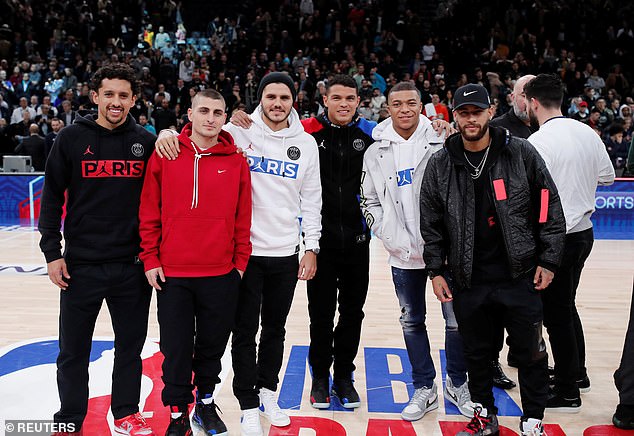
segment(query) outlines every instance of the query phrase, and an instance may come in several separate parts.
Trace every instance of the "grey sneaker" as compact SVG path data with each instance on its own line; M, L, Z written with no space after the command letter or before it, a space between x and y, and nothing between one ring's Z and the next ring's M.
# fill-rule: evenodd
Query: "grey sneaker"
M456 406L462 415L471 418L474 414L474 404L471 400L467 382L461 385L456 387L448 375L446 378L446 383L444 393L445 398Z
M421 419L427 412L438 408L438 401L437 388L435 383L433 383L431 388L423 387L415 390L415 391L407 406L402 410L401 415L402 419L408 421L415 421Z

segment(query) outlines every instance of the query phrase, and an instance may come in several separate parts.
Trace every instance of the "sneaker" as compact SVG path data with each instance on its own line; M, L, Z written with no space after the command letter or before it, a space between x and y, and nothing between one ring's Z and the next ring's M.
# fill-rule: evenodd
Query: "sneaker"
M521 418L520 425L520 436L545 436L545 434L541 420L533 418Z
M436 386L434 382L431 388L424 387L416 389L407 406L402 410L401 415L402 419L406 421L415 421L421 419L427 412L438 408L438 398Z
M477 403L471 420L462 431L457 433L456 436L499 436L499 426L496 414L487 414L487 410Z
M310 395L310 401L313 408L320 409L326 409L330 407L329 384L329 379L326 377L322 378L313 378L311 390Z
M265 388L260 388L259 395L261 404L260 409L263 415L267 417L272 425L276 427L284 427L290 425L290 418L279 406L277 402L276 394L275 392Z
M613 416L612 421L615 426L620 429L629 430L634 430L634 406L618 404L615 413Z
M197 401L195 407L193 418L194 423L202 429L207 435L222 436L228 435L227 429L224 423L218 415L216 410L220 411L219 408L213 400L210 404L206 404L201 401Z
M343 407L348 409L357 408L360 406L360 398L355 388L351 379L335 379L333 382L331 394L337 397Z
M471 400L467 382L464 383L460 386L455 387L449 375L447 377L444 392L444 397L457 407L461 414L467 417L473 417L475 404Z
M129 415L123 418L114 420L114 431L118 434L130 436L141 436L154 435L153 431L149 425L148 425L140 412Z
M552 412L569 413L578 413L581 409L582 403L580 397L572 398L567 398L563 395L556 392L558 391L553 391L550 395L547 401L546 408L547 409Z
M580 393L587 393L591 391L590 381L587 375L585 377L581 379L576 381L576 383L579 389Z
M165 436L191 436L193 435L190 423L189 416L187 412L181 412L181 416L174 418L170 418L170 422L168 426L166 431Z
M506 390L516 387L516 383L507 376L504 372L498 360L494 360L496 361L492 361L493 377L493 386ZM469 416L473 416L470 413Z
M259 408L253 408L253 409L242 410L241 421L241 436L263 436L262 427L261 428Z

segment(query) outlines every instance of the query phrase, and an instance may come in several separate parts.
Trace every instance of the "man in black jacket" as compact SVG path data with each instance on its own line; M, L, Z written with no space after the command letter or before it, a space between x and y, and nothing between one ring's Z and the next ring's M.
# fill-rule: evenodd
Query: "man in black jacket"
M39 172L44 171L46 161L45 148L45 139L39 135L39 128L37 124L31 124L29 130L29 136L23 139L21 143L15 148L15 154L30 155L32 160L32 165L35 171Z
M495 318L502 317L510 338L511 347L518 359L523 415L520 422L521 435L543 435L542 421L548 393L547 355L542 333L543 312L540 294L549 285L560 262L565 236L565 221L557 191L544 162L534 148L525 140L513 137L506 130L488 126L493 113L488 93L481 85L470 84L459 88L455 94L453 115L461 134L448 137L445 148L432 156L427 166L421 190L421 231L425 241L424 256L436 297L442 302L452 301L464 343L472 401L478 404L474 417L461 435L481 435L496 434L498 430L497 413L493 397L490 358L497 350ZM450 288L442 274L450 275L455 286Z
M57 360L57 379L61 408L54 416L54 421L65 426L67 431L79 433L88 409L88 370L92 335L102 303L106 301L112 319L115 345L111 405L116 433L130 436L154 434L139 412L142 366L141 353L146 339L151 289L145 278L143 266L139 260L140 242L138 227L138 211L146 164L153 150L154 136L136 123L128 113L135 101L133 69L123 64L109 64L94 73L92 97L98 108L98 115L78 116L75 123L60 131L47 161L39 224L41 236L40 247L46 259L49 279L60 289L59 352ZM65 247L62 255L60 228L64 203L66 207L64 226Z
M519 78L515 83L513 90L511 94L512 106L508 112L490 121L490 126L497 127L505 127L513 136L526 139L539 128L537 125L531 124L528 113L526 99L523 86L536 76L530 75L526 75Z

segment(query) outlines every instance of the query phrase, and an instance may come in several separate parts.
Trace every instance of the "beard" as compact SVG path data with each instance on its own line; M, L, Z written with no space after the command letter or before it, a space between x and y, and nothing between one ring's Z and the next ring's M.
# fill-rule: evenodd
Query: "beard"
M456 123L459 130L464 140L468 141L473 142L477 141L483 138L488 130L489 126L489 122L487 118L487 121L483 125L479 127L479 129L476 133L472 134L468 134L465 129L466 125L465 126L459 125L461 124Z
M528 111L528 115L530 122L532 126L539 126L539 122L536 116L533 111L529 108Z
M514 113L518 118L519 119L524 122L529 120L530 118L528 111L527 113L528 108L523 111L518 107L515 101L512 104L513 109Z

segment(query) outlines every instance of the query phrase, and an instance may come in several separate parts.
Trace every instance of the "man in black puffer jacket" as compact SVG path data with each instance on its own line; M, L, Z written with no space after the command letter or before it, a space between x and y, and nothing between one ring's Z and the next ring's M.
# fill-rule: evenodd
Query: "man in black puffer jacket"
M421 190L421 231L425 241L424 256L435 294L441 302L453 301L454 309L463 339L472 399L479 406L466 434L494 434L498 426L492 390L492 376L489 358L497 349L494 318L502 317L510 338L511 349L518 359L523 415L520 425L521 434L542 434L542 420L548 392L547 356L542 334L543 309L539 292L546 290L560 262L565 236L565 220L556 187L543 161L535 149L525 140L513 137L504 129L489 127L488 122L493 115L487 90L479 85L467 85L455 91L454 116L460 133L448 138L444 149L432 156L426 169ZM455 287L451 290L442 274L450 275Z

